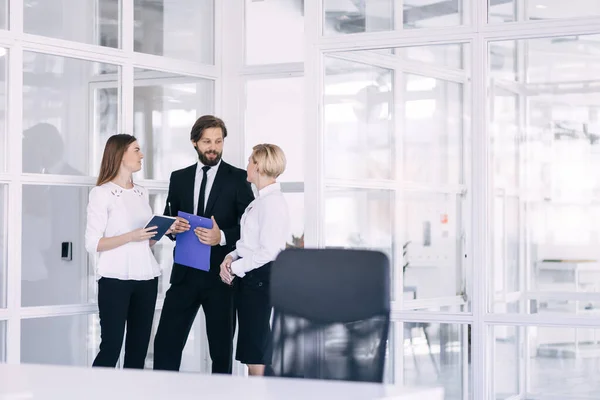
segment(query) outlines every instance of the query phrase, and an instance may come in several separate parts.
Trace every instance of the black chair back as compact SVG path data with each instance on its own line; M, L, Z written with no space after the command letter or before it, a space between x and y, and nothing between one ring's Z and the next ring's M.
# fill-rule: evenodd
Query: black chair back
M337 249L288 249L281 253L273 264L271 271L271 301L274 308L273 329L273 364L267 370L269 375L275 376L372 382L383 382L383 376L390 315L390 299L389 260L385 254L377 251Z

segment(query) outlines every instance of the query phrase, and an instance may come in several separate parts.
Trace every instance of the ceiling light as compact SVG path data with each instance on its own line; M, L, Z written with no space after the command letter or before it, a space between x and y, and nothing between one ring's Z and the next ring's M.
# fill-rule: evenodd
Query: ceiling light
M535 6L537 7L535 8L541 9L545 9L548 7L545 5L539 4Z

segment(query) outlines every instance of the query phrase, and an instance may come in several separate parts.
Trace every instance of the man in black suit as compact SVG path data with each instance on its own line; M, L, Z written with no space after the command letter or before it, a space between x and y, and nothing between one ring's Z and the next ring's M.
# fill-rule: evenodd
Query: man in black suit
M221 160L224 140L227 135L227 130L222 120L206 114L197 120L191 130L191 141L198 154L199 162L171 174L165 215L175 216L180 211L213 218L213 229L196 228L195 233L200 241L211 246L210 270L206 272L174 263L170 280L171 285L166 295L154 344L154 370L179 370L184 346L198 310L202 306L204 311L213 373L232 373L232 345L235 322L231 287L221 281L219 277L220 265L227 254L233 250L240 235L240 219L246 208L254 198L250 185L246 180L246 171L234 167ZM174 232L178 234L191 228L185 219L178 218Z

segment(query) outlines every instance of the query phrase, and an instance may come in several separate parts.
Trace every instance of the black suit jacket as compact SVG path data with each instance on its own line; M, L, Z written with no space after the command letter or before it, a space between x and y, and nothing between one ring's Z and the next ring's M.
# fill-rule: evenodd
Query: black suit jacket
M226 241L226 246L215 245L211 248L210 269L209 274L218 279L220 266L226 255L233 250L240 237L240 220L246 208L254 198L250 184L246 181L247 173L243 170L221 161L208 198L205 213L207 217L214 216L219 227L224 233ZM197 163L186 168L172 172L170 180L167 202L164 215L177 216L178 211L196 214L194 207L194 187ZM170 279L171 284L177 283L184 279L190 268L179 264L174 263Z

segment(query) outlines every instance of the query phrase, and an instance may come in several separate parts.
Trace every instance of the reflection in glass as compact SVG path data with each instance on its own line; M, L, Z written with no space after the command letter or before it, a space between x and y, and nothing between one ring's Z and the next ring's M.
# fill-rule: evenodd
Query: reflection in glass
M502 41L500 42L491 42L488 44L489 50L489 61L490 69L494 72L491 78L493 82L504 80L510 81L514 79L517 72L517 61L516 54L517 50L515 41Z
M134 50L138 52L167 57L188 60L212 65L214 61L214 0L181 0L177 1L159 0L134 0Z
M600 3L595 1L583 0L575 0L568 2L568 6L565 7L566 3L562 1L550 0L489 0L488 19L489 23L497 23L521 21L532 21L562 19L587 17L600 15Z
M600 348L600 329L539 327L494 326L491 344L494 363L488 374L493 381L494 392L490 394L491 398L500 399L511 399L515 396L521 396L525 398L560 398L567 399L576 398L595 399L600 397L600 382L597 378L598 359L597 355Z
M7 98L8 94L7 85L7 61L8 56L5 48L0 47L0 172L4 172L7 168L8 156L7 129L6 125L7 117Z
M364 57L365 62L346 61L348 54L342 53L326 58L325 99L324 121L325 125L325 175L329 178L358 179L393 179L394 141L392 115L393 110L392 73L390 69L382 68L366 64L368 57ZM366 54L358 54L359 58Z
M245 29L246 65L297 62L302 62L304 58L304 6L303 1L261 1L245 0Z
M342 2L334 0L323 0L324 18L323 26L325 35L333 35L370 32L389 31L394 29L394 0L367 0L360 2Z
M466 285L466 279L463 262L461 255L464 250L462 241L466 224L462 219L462 212L463 196L457 195L413 192L405 192L403 201L404 205L404 267L403 279L405 300L420 300L428 298L463 296L465 303L457 304L457 309L449 310L440 305L433 306L428 310L437 311L468 311L469 305L468 294L470 290ZM433 274L437 279L430 279Z
M492 141L491 145L494 170L493 236L494 254L493 270L494 282L489 301L494 312L596 314L600 308L600 229L600 179L596 172L600 166L600 110L596 104L600 89L597 73L600 63L596 44L600 42L600 35L583 35L575 38L560 37L498 42L490 44L490 78L489 91Z
M113 130L117 122L111 118L102 117L93 119L93 129L92 133L93 137L92 141L94 152L92 153L90 169L94 176L98 175L100 168L103 153L107 138L118 132ZM112 88L105 85L93 89L93 115L97 115L106 116L110 114L118 115L119 99L120 92L119 87L119 83L115 81L111 83Z
M430 28L456 26L464 23L463 19L469 15L465 11L464 3L470 0L457 0L449 2L444 1L403 0L403 23L405 29L418 28Z
M88 256L84 244L86 212L89 188L72 186L23 185L22 220L22 236L21 297L22 305L26 307L88 303L95 300L95 273L92 265L88 265ZM61 257L62 243L72 243L72 260L66 260Z
M80 0L74 1L52 0L24 0L23 7L23 32L55 38L115 48L120 48L121 10L120 0Z
M285 153L287 161L286 171L277 179L281 182L304 181L304 139L305 135L304 124L304 80L301 76L292 78L249 80L246 85L245 120L245 160L250 156L253 146L260 143L274 143L281 147Z
M21 362L27 364L42 364L76 366L91 366L99 347L100 339L99 319L97 314L25 319L21 320Z
M94 173L95 167L92 149L100 144L92 140L99 135L110 135L119 131L119 117L118 106L120 86L120 72L112 74L102 74L108 70L120 68L100 63L24 51L23 76L23 123L25 130L23 134L23 172L33 173L69 175L89 175ZM114 88L113 95L100 96L107 86ZM90 133L92 126L95 131Z
M519 229L520 205L517 196L508 196L499 190L494 200L494 217L495 229L500 234L495 235L492 249L493 259L492 263L493 277L490 281L494 295L494 311L499 312L514 312L525 306L522 300L515 299L513 295L519 291L519 266L521 251L519 244L520 233Z
M324 35L334 35L386 31L390 31L396 29L433 28L457 26L468 22L467 14L465 7L468 0L440 1L405 0L401 3L393 0L367 0L358 2L330 0L324 0ZM394 20L394 9L402 3L402 22Z
M351 51L328 54L325 65L324 100L326 200L326 242L332 246L379 248L391 251L393 242L397 255L401 250L404 256L396 259L393 267L394 275L403 277L405 309L445 312L468 312L470 306L467 264L464 257L466 238L463 211L465 177L469 175L467 159L469 136L469 96L464 82L468 82L468 70L469 48L467 44L450 44L441 46L424 46L366 51ZM371 217L363 217L368 202L362 197L377 198L382 227L376 234L369 232L380 224ZM399 218L401 232L392 229L393 218ZM339 193L347 193L344 199L332 199L332 195L339 197ZM457 78L442 79L450 73ZM432 281L431 273L441 278ZM382 188L373 191L365 187ZM386 240L381 232L390 236Z
M404 326L404 356L403 360L404 376L404 384L409 387L444 387L444 398L454 400L469 398L472 391L472 378L470 364L470 325L442 324L423 322L406 322L402 324L397 322L395 327ZM464 388L465 374L469 385Z
M404 61L412 61L421 62L429 65L443 67L459 69L463 69L465 65L464 59L465 53L468 49L466 45L460 44L447 44L445 45L421 46L414 46L394 49L394 53L401 56Z
M7 335L6 337L7 326L7 322L5 321L0 321L0 363L5 363L6 361Z
M9 0L0 0L0 29L8 29L8 18L9 14L8 9Z
M465 127L463 119L464 110L463 101L463 84L456 83L419 75L405 74L406 85L403 142L404 180L422 183L430 183L455 184L462 183L463 134Z
M304 193L283 193L284 197L286 201L289 211L291 222L291 236L287 242L287 247L295 247L304 248L304 217L305 213L304 208Z
M0 184L0 308L5 308L6 306L7 274L8 232L8 186L4 184Z
M135 85L134 90L134 134L141 146L145 156L143 169L137 174L146 179L160 179L167 180L173 170L180 169L196 162L197 156L190 142L190 130L197 118L205 114L212 114L214 109L214 81L205 79L140 69L135 69L134 74ZM99 138L104 144L111 134L106 134ZM101 150L96 155L99 161L101 157Z
M325 247L331 247L379 250L387 254L390 260L390 265L394 266L396 261L394 255L394 214L392 205L394 204L394 192L382 190L327 188L325 195ZM391 267L391 281L395 282L396 268ZM392 286L392 293L396 290Z
M366 249L376 249L383 250L390 256L392 249L393 211L392 205L394 201L393 192L384 190L352 189L342 189L330 188L326 190L325 211L325 241L327 247L359 248Z
M490 23L515 22L515 15L516 7L515 2L519 0L488 0L488 22Z
M515 187L518 182L519 164L518 166L519 142L518 138L519 132L519 111L517 107L519 103L519 97L517 94L504 89L496 85L492 87L494 97L493 99L494 105L491 117L493 122L490 127L491 134L493 138L496 155L493 167L494 180L496 188L502 188Z
M388 337L385 355L384 373L383 380L383 384L396 384L397 380L396 375L395 377L397 367L396 364L400 364L399 362L400 360L395 357L397 347L397 338L399 337L397 333L398 330L395 322L392 320L389 325Z
M402 160L402 180L424 184L463 184L464 144L469 130L466 121L468 110L464 84L435 77L442 71L452 67L457 74L461 73L466 45L452 44L443 46L426 46L399 48L387 53L368 51L357 51L333 53L326 58L325 97L325 173L327 178L356 179L398 179L395 165ZM396 141L402 141L402 158L394 151ZM394 94L393 85L399 81L403 87ZM392 69L378 66L391 65ZM401 125L401 132L394 132ZM394 95L399 98L394 104Z

